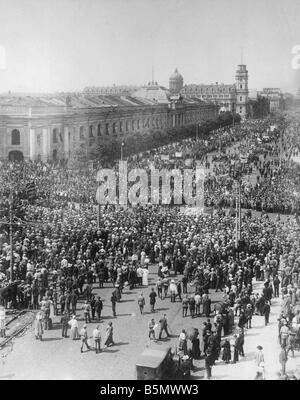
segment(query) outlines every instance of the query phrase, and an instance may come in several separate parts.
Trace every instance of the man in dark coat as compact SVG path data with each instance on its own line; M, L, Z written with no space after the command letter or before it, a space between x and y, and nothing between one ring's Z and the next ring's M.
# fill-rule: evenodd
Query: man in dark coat
M266 301L265 304L264 309L265 325L265 326L268 325L269 321L270 309L270 305L269 301Z
M103 309L103 303L100 297L101 296L98 296L96 301L95 304L95 308L97 315L98 321L100 321L102 309Z
M114 318L116 315L116 306L117 298L114 292L113 292L111 297L112 309Z
M151 312L154 312L154 309L156 301L156 297L157 295L153 287L149 295L150 299Z
M167 328L168 326L167 317L166 319L166 314L164 314L164 316L159 320L160 326L159 341L161 338L162 333L164 330L167 335L167 337L170 337L170 335Z
M62 337L63 337L67 338L68 324L69 320L69 316L67 312L65 311L61 318L62 330Z

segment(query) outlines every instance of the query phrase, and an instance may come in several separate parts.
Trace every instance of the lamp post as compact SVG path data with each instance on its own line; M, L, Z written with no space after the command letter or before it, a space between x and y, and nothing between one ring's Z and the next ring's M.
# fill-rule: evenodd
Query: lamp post
M9 223L10 241L10 282L13 282L13 199L12 188L10 188L9 207Z

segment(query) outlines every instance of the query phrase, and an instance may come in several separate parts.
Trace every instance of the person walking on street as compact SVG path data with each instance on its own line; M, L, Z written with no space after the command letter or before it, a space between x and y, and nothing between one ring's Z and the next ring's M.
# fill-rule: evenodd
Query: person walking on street
M178 347L179 351L183 352L183 355L187 355L187 338L185 329L182 329L182 331L179 336L179 342Z
M90 349L90 347L88 343L88 339L87 326L88 325L84 324L80 332L81 344L81 353L83 353L83 349L84 345L86 346L89 351Z
M85 303L82 308L83 308L84 312L84 315L85 323L91 323L91 319L90 312L91 308L89 303L87 299L85 302Z
M205 363L206 375L206 379L210 380L212 376L212 367L214 363L212 352L208 349L207 350L207 354L205 358Z
M279 297L279 289L280 283L281 283L279 278L278 275L276 275L273 280L274 293L274 297Z
M106 330L106 335L104 345L108 347L115 344L113 340L113 326L112 322L109 322L107 327Z
M194 318L195 312L195 299L193 295L191 295L189 299L189 305L190 315L193 319Z
M100 327L98 324L95 329L93 331L93 339L95 344L95 348L96 354L101 352L101 336Z
M280 342L282 346L286 347L289 334L289 329L287 325L287 321L285 320L284 319L283 325L280 329Z
M296 332L291 328L290 327L289 334L287 342L287 346L286 351L288 357L289 351L293 352L292 353L292 357L294 358L294 351L296 340Z
M96 302L95 295L92 295L91 298L90 302L91 310L91 319L93 320L95 319L96 307Z
M157 295L153 287L149 295L150 300L151 312L154 312L155 305L156 301L156 297Z
M265 325L266 326L268 325L269 321L270 309L270 305L269 301L266 301L265 304L264 309Z
M103 303L100 296L98 296L95 304L95 308L97 316L97 320L100 321L101 317L101 313L103 308Z
M281 350L279 356L279 361L281 365L281 376L284 376L286 373L286 364L288 360L286 349L286 346L282 344L281 346Z
M263 347L259 345L258 344L257 349L258 351L256 352L255 357L255 369L256 375L254 379L256 380L258 379L261 372L262 364L263 362L263 369L264 367L264 358Z
M43 314L41 311L37 313L35 321L35 337L38 341L38 339L42 340L42 336L44 332L43 325Z
M116 316L116 305L117 299L115 294L114 293L113 291L111 298L112 309L113 315L115 318Z
M182 317L186 317L187 315L188 308L189 304L189 300L187 296L187 294L184 294L182 301Z
M141 315L142 313L143 315L143 311L145 304L145 299L142 292L141 292L140 296L138 298L138 303Z
M155 321L153 317L148 323L148 328L149 332L148 335L150 340L151 340L151 336L154 340L156 340L155 333L155 324L156 326Z
M168 331L168 324L166 316L166 314L164 314L164 316L159 320L160 326L159 340L161 340L161 336L163 331L165 331L165 332L168 338L169 336L170 338L170 335Z
M61 318L62 330L62 337L68 338L67 337L67 333L69 325L69 316L67 312L68 311L65 311Z
M233 362L232 362L233 364L237 362L238 360L239 362L239 339L237 335L235 333L234 338L234 353Z
M176 297L178 295L180 301L182 300L181 296L182 290L181 283L179 280L176 285L177 287L177 293Z

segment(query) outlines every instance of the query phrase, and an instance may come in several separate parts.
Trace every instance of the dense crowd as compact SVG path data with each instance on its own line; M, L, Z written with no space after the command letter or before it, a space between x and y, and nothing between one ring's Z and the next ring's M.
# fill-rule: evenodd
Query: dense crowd
M272 296L279 296L279 282L286 305L282 315L290 325L298 314L295 310L300 301L300 255L298 218L291 215L287 221L270 218L264 212L260 217L243 216L240 248L235 246L235 220L224 211L224 206L232 207L235 203L234 184L238 171L242 177L258 169L257 183L253 186L242 183L242 206L256 210L292 213L298 212L299 166L291 160L291 154L296 156L298 125L293 125L287 135L283 135L280 122L274 130L270 130L271 120L259 121L248 121L243 125L220 130L205 140L191 139L128 158L129 168L148 168L151 163L157 168L185 168L185 159L191 159L191 166L199 159L210 172L205 182L206 204L217 206L212 215L203 214L195 216L180 212L178 207L138 206L125 209L108 206L102 211L101 220L98 227L95 209L95 171L74 171L44 163L25 162L21 164L1 162L1 207L7 210L11 182L17 183L13 190L19 217L14 220L13 239L13 281L16 285L10 284L10 247L8 243L8 225L2 227L0 260L1 298L7 306L41 309L43 313L39 318L37 338L42 330L41 320L45 318L47 326L51 315L62 315L62 323L68 323L73 328L72 339L78 336L76 318L79 302L84 301L83 308L86 322L101 318L102 301L92 293L95 282L102 288L104 283L111 282L113 289L111 300L113 314L116 315L116 303L121 299L123 288L148 286L149 265L159 263L156 289L160 297L170 296L171 300L178 296L182 302L183 316L203 315L214 320L206 322L202 334L204 346L200 352L197 332L189 338L193 344L190 357L197 359L203 351L209 377L213 363L222 355L223 362L236 362L243 353L244 330L251 327L252 314L264 315L267 325ZM33 203L25 198L26 185L32 181L36 182L37 200ZM223 300L211 309L210 290L224 291ZM185 357L188 353L187 335L184 330L180 336L179 347ZM265 281L265 290L260 294L253 291L253 279ZM240 153L247 154L248 161L239 172L235 163ZM234 343L222 342L222 337L234 333ZM112 342L112 327L108 326L108 343ZM194 288L194 295L187 295L187 284ZM238 331L234 323L234 316L239 316ZM214 151L214 160L209 161L207 154ZM183 157L172 158L179 151ZM231 358L231 345L235 351ZM166 153L169 159L161 159ZM9 288L7 295L2 289ZM174 272L174 279L169 275Z

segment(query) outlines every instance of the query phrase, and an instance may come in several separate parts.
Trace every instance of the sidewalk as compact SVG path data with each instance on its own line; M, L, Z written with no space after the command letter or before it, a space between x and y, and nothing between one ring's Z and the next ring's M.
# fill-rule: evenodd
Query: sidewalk
M224 362L219 360L213 368L212 373L213 380L253 380L255 376L254 358L257 351L257 346L260 345L263 347L263 351L265 358L265 380L278 380L279 376L280 366L279 360L280 346L278 340L278 323L277 319L280 311L281 298L274 298L272 301L269 325L265 326L263 316L253 316L251 329L246 330L245 335L245 343L244 347L245 357L240 357L236 364L224 364ZM300 378L300 353L295 351L295 358L292 358L290 352L287 364L287 375L295 374L297 378ZM254 284L254 292L260 292L263 287L263 282L258 282Z

